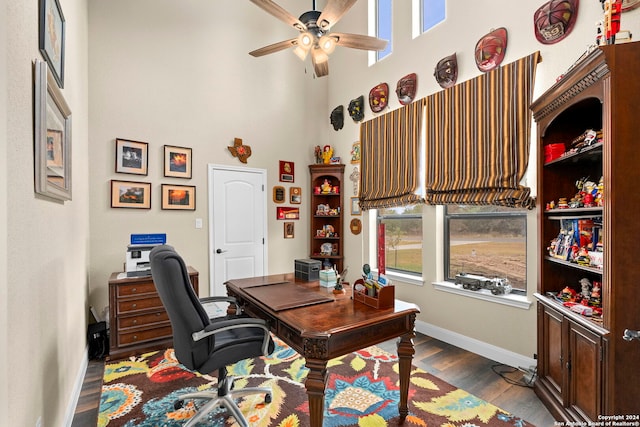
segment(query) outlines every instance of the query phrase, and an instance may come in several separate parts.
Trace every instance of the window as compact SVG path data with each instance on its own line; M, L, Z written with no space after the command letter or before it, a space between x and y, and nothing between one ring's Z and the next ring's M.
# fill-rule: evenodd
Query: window
M385 270L409 274L422 275L422 205L411 205L404 207L390 208L377 210L377 224L384 224L385 232L385 243L384 247L385 257Z
M422 33L426 32L441 22L445 20L445 10L446 0L421 0L421 29Z
M444 268L446 280L454 282L456 274L463 273L474 274L492 278L507 278L513 289L511 293L526 294L526 209L521 209L493 206L449 205L445 207L445 223L444 232L445 264Z
M376 60L379 61L391 53L392 41L392 0L376 0L376 37L388 41L388 43L384 50L376 52Z

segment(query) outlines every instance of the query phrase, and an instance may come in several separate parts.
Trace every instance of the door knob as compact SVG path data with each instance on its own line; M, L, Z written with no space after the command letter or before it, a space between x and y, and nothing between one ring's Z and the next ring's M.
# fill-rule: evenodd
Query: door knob
M627 341L633 341L631 340L636 339L640 340L640 331L635 331L627 329L626 328L623 335L623 339Z
M217 254L220 254L228 251L225 250L221 250L223 249L218 248L216 251Z

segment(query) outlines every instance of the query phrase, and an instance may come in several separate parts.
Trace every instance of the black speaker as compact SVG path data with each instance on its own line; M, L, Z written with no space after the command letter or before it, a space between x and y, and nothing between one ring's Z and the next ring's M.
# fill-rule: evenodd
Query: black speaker
M108 354L109 344L106 322L101 320L100 322L94 323L88 325L87 339L89 348L88 353L89 359L100 359L104 357Z

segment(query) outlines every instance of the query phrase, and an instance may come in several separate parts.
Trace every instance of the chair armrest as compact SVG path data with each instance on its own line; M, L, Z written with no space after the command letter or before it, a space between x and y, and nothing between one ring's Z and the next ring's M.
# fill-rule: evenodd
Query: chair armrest
M209 297L204 297L199 299L201 304L205 305L210 303L221 302L227 302L235 305L236 309L236 315L239 315L243 312L235 297L227 296L211 296Z
M197 341L220 332L242 328L257 328L261 329L265 332L263 340L262 349L263 355L268 355L268 350L270 335L268 327L265 320L248 317L233 317L231 318L217 321L208 325L203 330L195 332L192 335L193 340Z

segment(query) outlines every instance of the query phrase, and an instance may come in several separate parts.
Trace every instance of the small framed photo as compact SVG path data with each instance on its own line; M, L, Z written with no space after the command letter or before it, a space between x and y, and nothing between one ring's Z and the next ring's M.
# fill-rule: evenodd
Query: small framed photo
M111 180L111 208L124 208L147 209L151 209L151 183L141 182L127 181Z
M359 198L357 197L351 197L351 214L354 215L361 215L361 211L359 203Z
M281 182L290 182L290 183L294 182L294 163L289 161L279 161L279 178Z
M142 175L148 175L148 143L134 141L123 139L116 139L116 158L115 171L118 173L122 173Z
M291 187L290 190L290 203L293 204L301 204L301 194L302 192L300 187Z
M192 148L164 145L164 177L172 177L190 179L192 178Z
M54 78L57 84L60 88L64 88L64 70L65 48L65 19L58 0L40 0L39 19L39 49L51 69Z
M196 187L192 186L176 185L162 184L162 203L161 208L164 210L195 210L196 204Z
M72 185L71 174L72 170L71 143L71 111L55 81L54 77L46 62L36 59L34 63L34 119L35 189L35 193L63 202L72 199Z
M351 163L353 164L357 164L361 162L361 141L357 141L352 144L351 155Z
M290 239L294 238L294 222L285 222L284 225L284 238L286 239Z
M273 189L273 201L276 203L284 203L285 201L286 195L285 188L282 186L274 186Z
M299 218L299 208L289 207L277 207L276 209L277 215L277 219L280 220L298 220Z

